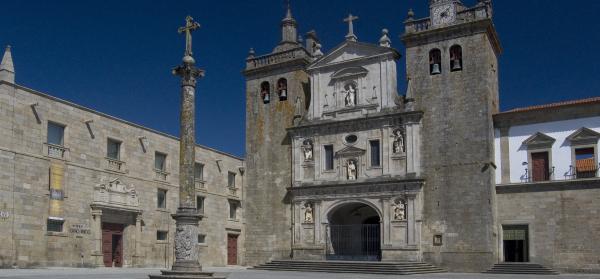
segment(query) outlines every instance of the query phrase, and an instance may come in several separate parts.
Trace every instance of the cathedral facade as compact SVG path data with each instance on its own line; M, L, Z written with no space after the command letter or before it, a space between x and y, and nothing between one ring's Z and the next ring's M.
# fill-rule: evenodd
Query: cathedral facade
M429 262L452 271L483 271L502 262L532 262L564 270L598 270L598 248L583 249L585 242L578 233L559 224L573 224L571 220L552 218L549 225L547 210L537 207L541 196L550 203L561 201L566 194L576 200L583 195L598 197L598 123L591 119L598 110L598 100L505 112L499 111L498 58L503 51L492 20L493 12L491 1L479 1L471 8L457 0L430 0L429 17L418 19L409 11L401 38L406 47L406 91L398 92L396 66L402 55L392 47L388 30L384 29L378 43L361 42L352 27L358 17L350 15L345 20L349 32L339 45L324 52L315 31L308 32L303 42L298 37L297 24L289 8L281 24L282 40L270 54L257 56L252 49L246 61L247 135L247 225L246 259L249 266L279 259L308 260L337 260ZM531 131L529 165L524 180L518 180L514 164L521 164L521 150L528 145L512 138L514 131L523 129L510 126L532 123L571 130L573 143L581 133L585 143L574 149L570 176L561 177L548 175L552 169L550 140ZM589 214L599 208L587 202L578 209L565 209L562 216L582 212ZM531 111L550 109L562 112L553 119L541 111L530 117ZM553 184L588 185L572 187L540 188L540 182ZM589 169L584 176L576 176L578 166ZM568 128L555 123L563 120L573 121ZM540 152L537 140L546 143ZM531 193L537 191L547 192L539 197ZM587 161L578 161L584 152Z

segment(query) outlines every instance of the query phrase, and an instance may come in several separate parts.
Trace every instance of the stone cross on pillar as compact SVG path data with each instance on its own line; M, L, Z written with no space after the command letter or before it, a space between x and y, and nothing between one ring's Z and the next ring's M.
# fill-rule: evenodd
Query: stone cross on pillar
M199 23L195 22L191 16L187 16L186 19L186 26L181 27L178 29L178 33L180 34L185 32L186 40L186 44L185 55L183 56L191 56L193 55L192 48L192 37L191 32L201 27Z
M171 270L162 270L160 275L149 275L150 279L162 279L177 278L184 279L215 278L212 273L202 272L202 267L199 262L197 243L198 239L198 228L202 215L198 213L196 206L196 198L194 178L195 150L195 98L196 78L204 76L204 71L195 66L195 61L192 55L192 32L200 27L189 15L186 19L186 26L179 28L178 33L185 33L186 39L186 51L181 64L172 70L173 74L181 77L181 101L180 124L179 190L179 206L176 213L172 215L176 222L174 242L175 260Z
M359 19L359 17L355 16L354 16L351 14L350 13L348 17L344 19L344 22L347 22L349 26L349 30L347 36L346 34L346 39L350 41L357 41L357 36L354 34L353 21Z

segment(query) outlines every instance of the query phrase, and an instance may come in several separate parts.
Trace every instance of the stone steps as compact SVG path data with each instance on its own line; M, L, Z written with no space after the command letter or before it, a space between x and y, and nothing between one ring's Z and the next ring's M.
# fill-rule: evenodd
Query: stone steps
M279 260L256 266L251 269L278 271L322 272L335 273L350 273L373 274L396 275L435 273L445 272L445 270L423 262L366 262L344 261L295 261Z
M559 273L551 269L538 264L528 263L499 263L501 264L496 264L490 269L483 273L498 274L521 274L544 275L558 275Z

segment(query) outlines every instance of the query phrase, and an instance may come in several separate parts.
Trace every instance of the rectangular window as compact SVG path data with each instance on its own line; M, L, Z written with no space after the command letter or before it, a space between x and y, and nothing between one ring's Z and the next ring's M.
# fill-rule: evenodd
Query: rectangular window
M194 170L194 174L195 180L203 181L204 179L203 175L204 165L200 163L195 163Z
M576 169L576 174L577 178L591 178L595 177L598 167L595 161L595 151L593 147L587 148L581 148L575 149Z
M204 212L204 203L205 197L199 196L197 196L197 201L196 199L197 205L197 209L198 213L203 214Z
M235 201L231 201L230 199L229 204L229 219L232 220L237 220L237 202Z
M114 140L109 138L107 141L107 158L109 158L115 160L120 160L120 151L121 143L120 141Z
M334 158L333 145L326 145L325 147L324 145L325 161L325 170L333 170L334 168Z
M155 169L161 171L166 171L166 159L167 155L163 153L157 152L155 152Z
M158 230L156 236L156 240L159 241L166 241L168 238L168 232L166 231L162 231Z
M63 125L51 122L48 122L47 137L47 143L50 144L54 145L63 146L64 144L64 134L65 126Z
M231 188L235 188L236 184L235 181L236 177L236 173L230 172L228 172L228 187Z
M198 244L206 244L206 235L202 234L198 234Z
M63 230L63 226L64 220L48 219L47 222L47 231L50 232L62 232Z
M380 153L380 141L378 140L371 140L373 141L369 141L370 147L370 162L372 167L377 167L381 166Z
M167 190L162 189L158 189L157 194L157 208L162 208L162 209L166 208Z

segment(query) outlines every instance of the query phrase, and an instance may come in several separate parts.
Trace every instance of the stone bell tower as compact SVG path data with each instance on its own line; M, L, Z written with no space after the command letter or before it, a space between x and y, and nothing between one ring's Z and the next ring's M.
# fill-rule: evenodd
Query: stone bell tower
M407 74L409 81L409 97L416 101L416 108L424 112L422 133L423 141L423 165L426 182L424 189L424 206L422 239L424 260L443 266L452 271L464 271L475 272L485 270L497 261L498 239L495 217L494 160L493 114L498 112L498 65L497 56L502 52L492 20L491 0L481 0L473 7L465 7L459 0L430 0L430 17L416 20L411 9L405 24L405 34L401 37L406 46Z
M304 115L309 98L308 88L309 78L304 69L312 60L310 53L299 42L297 34L297 23L293 16L288 2L285 18L281 21L282 40L271 53L257 57L252 48L247 59L244 74L246 78L246 141L247 183L245 203L246 229L246 264L253 265L275 259L289 259L291 255L291 211L287 195L287 188L291 186L292 181L291 170L291 143L286 129L290 127Z

